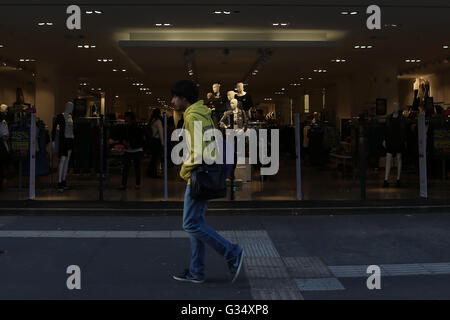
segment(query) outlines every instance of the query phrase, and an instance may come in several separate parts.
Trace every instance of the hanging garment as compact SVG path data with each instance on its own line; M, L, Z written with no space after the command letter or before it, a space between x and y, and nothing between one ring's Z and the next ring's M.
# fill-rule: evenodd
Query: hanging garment
M385 135L386 147L386 151L394 156L398 153L402 154L405 150L406 132L404 119L400 113L396 119L393 115L389 116L386 122L386 131Z
M54 122L52 133L52 141L56 141L56 134L60 135L59 136L59 144L57 148L59 157L66 156L68 155L68 151L73 149L73 142L74 137L73 128L73 121L71 115L67 115L63 113L57 116ZM57 129L59 125L59 130ZM72 141L69 141L70 138Z

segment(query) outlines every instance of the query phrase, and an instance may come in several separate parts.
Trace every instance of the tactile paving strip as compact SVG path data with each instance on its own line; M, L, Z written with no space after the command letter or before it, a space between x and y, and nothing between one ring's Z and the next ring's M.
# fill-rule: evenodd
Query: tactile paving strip
M292 279L284 278L286 279L278 279L256 278L249 278L249 282L252 289L259 290L266 290L270 289L275 290L297 290L296 282Z
M413 264L384 264L378 265L380 268L381 276L406 276L429 275L443 275L450 274L450 263L417 263ZM368 277L367 269L370 265L356 265L354 266L330 266L328 267L336 278L364 277Z
M265 290L252 289L251 292L252 295L255 300L303 300L303 298L301 294L298 290L299 289L289 290L290 289L273 290L269 289Z
M296 283L299 290L302 291L332 291L345 290L345 289L338 279L334 278L322 278L318 279L296 279Z
M286 266L291 277L296 278L328 278L333 276L327 266L317 257L283 257L283 260Z
M442 274L450 274L450 263L429 263L427 264L422 264L423 267L432 274L437 274L435 275Z
M280 256L273 243L266 231L260 230L250 230L248 231L235 231L237 242L245 251L245 257L278 257Z
M328 266L329 269L335 277L339 278L356 277L366 277L370 276L367 273L367 269L370 265L356 265L354 266Z
M281 258L269 257L248 257L244 260L245 262L245 269L246 273L249 278L265 278L269 279L274 278L289 278L289 275L285 266Z

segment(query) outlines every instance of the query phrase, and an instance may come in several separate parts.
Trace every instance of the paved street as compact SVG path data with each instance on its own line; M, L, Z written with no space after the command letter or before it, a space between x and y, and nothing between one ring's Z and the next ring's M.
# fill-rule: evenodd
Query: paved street
M225 261L211 249L207 248L207 283L200 285L179 283L171 279L171 274L181 272L189 263L190 244L186 234L181 228L181 217L138 217L130 215L91 216L0 216L0 249L7 252L0 255L0 299L210 299L214 300L329 299L450 299L450 214L405 214L317 216L235 216L231 213L207 218L208 223L229 239L242 245L247 250L243 273L235 284L231 284ZM365 284L370 275L365 272L368 265L378 265L381 270L381 290L369 290ZM66 268L75 264L81 268L81 290L68 290Z

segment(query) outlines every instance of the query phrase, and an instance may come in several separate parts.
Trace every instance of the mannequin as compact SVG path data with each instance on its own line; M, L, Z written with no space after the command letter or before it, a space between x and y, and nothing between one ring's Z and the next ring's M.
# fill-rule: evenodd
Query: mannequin
M8 106L4 104L1 104L0 107L0 112L6 114L8 110Z
M314 112L313 117L312 124L315 124L320 122L320 114L318 112Z
M213 110L212 117L214 122L217 128L219 126L219 122L223 115L225 111L226 105L226 98L222 96L220 90L221 86L220 83L214 83L212 87L213 91L213 96L210 101L211 106L212 104Z
M248 119L246 113L241 109L239 109L238 105L239 103L237 99L231 99L230 104L231 110L227 111L223 116L220 121L220 127L226 129L242 130L246 131L248 124Z
M231 101L236 98L236 92L234 91L229 91L227 92L227 96L228 102L226 104L226 111L228 111L232 110L231 105ZM242 109L242 105L241 102L238 101L238 108L241 109Z
M251 117L250 116L249 111L253 106L253 102L251 97L248 93L244 91L244 83L239 81L236 85L237 94L236 99L241 102L242 109L246 112L247 116Z
M62 192L68 189L66 185L66 181L69 163L73 148L74 144L73 121L72 117L72 113L75 105L71 102L66 103L65 111L57 116L53 129L52 136L53 143L52 144L54 149L58 149L58 153L60 158L58 169L58 191Z
M397 187L400 187L400 179L402 167L402 154L404 153L406 138L405 124L403 119L402 114L399 110L399 104L395 102L393 113L388 117L386 122L385 139L383 142L383 146L385 147L387 152L386 157L386 167L385 178L383 186L385 188L389 187L388 181L390 173L393 156L397 155Z
M220 127L224 129L232 129L236 131L241 130L245 132L247 130L248 122L247 116L245 112L238 107L239 103L237 99L231 99L230 104L231 110L225 112L223 116L220 121ZM235 144L234 146L235 162L231 165L227 165L227 177L232 181L234 181L234 173L236 168L237 162L237 149ZM233 182L232 187L233 189ZM227 148L224 149L227 150Z

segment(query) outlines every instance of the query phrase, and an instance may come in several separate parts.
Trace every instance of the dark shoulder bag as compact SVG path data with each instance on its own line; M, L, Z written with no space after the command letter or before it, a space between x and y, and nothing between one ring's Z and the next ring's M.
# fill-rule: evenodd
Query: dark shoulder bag
M198 200L210 200L215 199L222 198L226 197L227 192L226 183L226 165L214 163L209 165L205 163L191 170L190 181L190 194L191 198ZM184 123L183 128L184 130Z
M227 192L226 183L226 176L225 165L221 164L212 164L210 165L204 164L197 167L193 170L191 172L190 180L191 184L190 195L193 199L200 200L210 200L215 199L222 198L226 197Z

